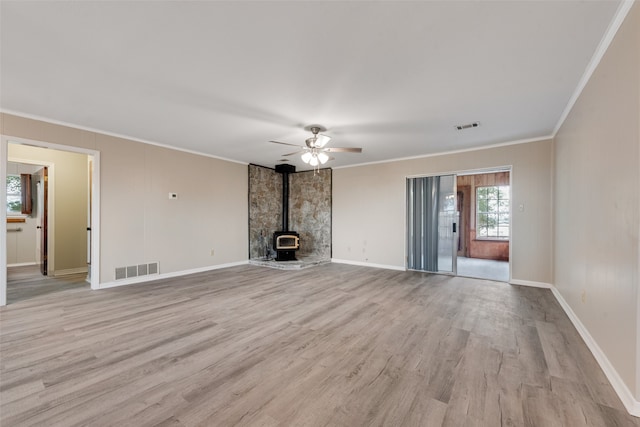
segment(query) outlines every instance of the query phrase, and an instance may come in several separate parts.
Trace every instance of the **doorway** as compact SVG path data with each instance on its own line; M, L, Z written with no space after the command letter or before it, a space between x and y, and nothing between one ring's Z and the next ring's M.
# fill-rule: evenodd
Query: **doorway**
M7 227L3 227L0 244L0 305L7 304L7 283L9 278L31 283L33 292L27 291L23 293L36 295L41 291L35 288L41 285L50 288L54 286L62 288L90 283L91 289L99 288L99 165L99 152L93 150L10 137L2 136L1 152L3 165L8 166L9 160L30 163L46 163L48 180L36 178L34 182L41 182L40 187L33 193L39 197L35 200L36 206L49 207L53 205L40 199L47 195L52 199L57 196L56 209L50 209L47 216L49 222L44 224L38 218L38 247L37 252L35 238L33 251L39 254L26 264L38 265L49 264L41 272L26 265L12 266L11 278L8 274L7 257ZM83 162L84 172L82 180L64 176L60 183L75 182L81 189L75 188L66 192L71 195L66 198L60 188L56 194L55 175L63 172L64 162L60 160L61 156L76 156L76 163ZM81 218L73 225L73 229L68 228L71 221L56 221L56 210L60 211L58 218L67 219L69 210L78 208L74 203L84 203ZM2 199L1 220L7 223L7 194L4 184L1 191ZM18 157L15 153L31 153L26 149L36 149L40 151L39 157L33 158L26 155ZM79 243L72 250L66 250L65 246L70 238ZM4 181L7 175L7 167L3 167L0 173L0 179ZM38 277L28 277L34 270L38 272ZM76 196L81 193L87 194L82 200ZM44 191L44 184L48 181L49 191ZM81 262L70 262L67 260L81 258ZM13 150L16 147L22 147L22 151ZM12 146L12 157L8 155ZM20 266L21 270L12 269ZM68 211L60 210L61 206Z
M508 282L510 278L510 267L511 167L504 167L489 170L465 171L451 174L407 178L407 269Z

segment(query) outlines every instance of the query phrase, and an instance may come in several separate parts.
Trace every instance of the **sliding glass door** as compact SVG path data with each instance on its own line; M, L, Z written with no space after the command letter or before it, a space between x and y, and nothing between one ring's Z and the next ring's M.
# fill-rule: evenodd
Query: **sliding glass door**
M407 178L407 265L408 269L440 273L456 274L457 230L458 215L456 201L456 175L444 175L438 176Z

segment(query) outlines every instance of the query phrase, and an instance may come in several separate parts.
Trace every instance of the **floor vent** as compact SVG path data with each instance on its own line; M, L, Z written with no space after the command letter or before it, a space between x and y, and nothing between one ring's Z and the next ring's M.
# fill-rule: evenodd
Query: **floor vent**
M115 268L115 280L119 280L127 278L131 278L141 276L152 275L159 274L159 267L157 262L152 263L144 264L123 267L119 267Z

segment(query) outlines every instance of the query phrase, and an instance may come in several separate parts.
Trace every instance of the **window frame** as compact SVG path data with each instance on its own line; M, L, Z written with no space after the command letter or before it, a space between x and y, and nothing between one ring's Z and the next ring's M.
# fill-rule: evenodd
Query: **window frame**
M476 231L475 240L488 241L497 241L501 242L510 241L511 227L511 203L510 184L504 185L484 185L475 187L475 218L476 222L475 227ZM484 200L495 202L495 210L490 210L487 202L487 210L480 212L480 189L495 188L497 196L490 198L485 195ZM495 227L489 227L488 221L484 221L484 225L482 225L481 216L494 218ZM504 227L504 222L500 223L500 218L507 217L506 228L507 235L501 235L501 231ZM489 230L496 229L497 235L489 235ZM481 229L486 229L486 236L481 235ZM506 208L503 206L506 201Z
M14 173L6 173L6 181L8 181L10 177L17 177L19 186L18 184L19 191L16 193L9 193L8 182L5 183L6 189L6 212L7 218L24 218L28 215L22 213L22 190L21 175ZM20 202L20 210L17 211L9 210L9 197L17 197Z

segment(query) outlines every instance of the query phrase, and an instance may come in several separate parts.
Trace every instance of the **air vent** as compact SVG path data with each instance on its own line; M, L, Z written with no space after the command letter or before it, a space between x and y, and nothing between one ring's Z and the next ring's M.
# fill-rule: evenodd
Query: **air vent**
M158 262L143 264L136 265L123 267L119 267L115 268L115 280L119 280L127 278L131 278L141 276L159 274Z
M159 272L159 267L157 262L155 263L149 263L148 266L148 274L158 274Z
M139 264L137 270L137 274L138 276L147 275L148 273L148 265L146 264Z
M456 128L458 130L463 130L471 128L475 128L479 126L481 124L478 122L473 122L473 123L461 125L457 125Z

